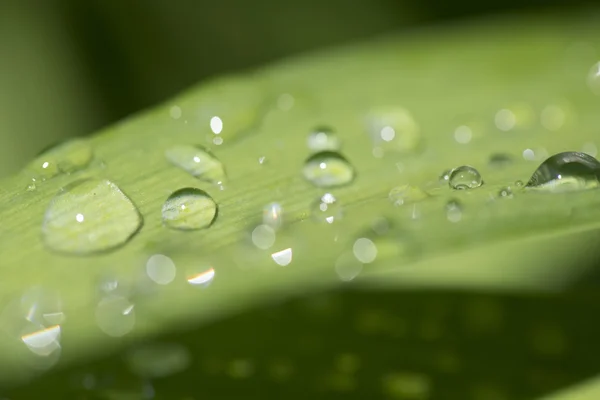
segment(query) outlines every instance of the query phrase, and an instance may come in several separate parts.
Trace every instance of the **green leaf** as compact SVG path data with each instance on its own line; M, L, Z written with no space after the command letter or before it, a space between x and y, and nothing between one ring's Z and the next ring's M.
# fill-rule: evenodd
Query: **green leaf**
M352 277L354 285L374 291L430 289L516 292L554 292L581 278L588 267L586 258L573 263L573 254L593 255L600 212L597 190L553 194L527 191L514 184L518 180L526 182L547 154L591 147L600 119L596 109L600 101L586 85L586 76L598 53L591 43L598 34L597 14L576 17L487 21L462 27L435 28L407 36L389 38L287 61L244 75L228 77L194 88L162 105L106 129L90 138L94 159L86 167L31 184L32 168L4 181L0 193L0 250L4 272L0 290L8 311L3 314L2 325L9 335L0 345L0 375L4 383L22 382L33 375L40 357L33 357L24 345L20 297L35 284L59 293L66 319L60 323L62 369L122 349L133 342L213 322L269 302L340 288ZM54 252L44 246L42 222L52 198L71 183L87 178L110 180L136 206L144 220L140 231L115 251L83 257ZM342 153L357 173L351 185L330 189L316 188L302 176L303 165L308 156L307 135L318 126L332 127L342 140ZM193 186L209 194L219 206L217 219L208 230L183 232L169 229L162 225L161 207L172 192ZM228 179L218 185L198 179L172 164L165 155L167 148L178 145L203 146L223 163ZM284 225L267 251L258 249L251 241L252 231L261 222L264 206L275 201L284 209ZM469 164L481 173L485 184L473 190L456 191L438 182L443 170ZM145 269L148 258L157 253L170 257L177 270L174 282L163 286L154 284ZM391 118L398 135L409 132L411 139L398 146L380 142L374 150L369 128ZM327 190L334 194L344 213L331 224L314 221L315 203ZM106 216L97 223L122 234L120 207L111 205L111 194L100 191L94 201ZM103 279L115 276L129 291L115 303L102 298L99 287ZM366 238L378 249L375 261L361 266L352 254L357 238ZM403 396L403 386L423 387L419 377L392 374L387 384L389 394ZM411 188L404 204L396 205L387 197L391 189L405 185ZM195 287L187 281L200 273L215 274L209 287ZM446 204L453 199L462 205L460 221L448 219ZM455 141L455 130L467 125L472 139L466 145ZM514 161L500 168L489 162L493 154L509 154ZM211 344L224 351L233 339L215 333ZM233 318L231 329L242 334L254 321ZM217 115L223 123L222 133L214 134L209 121ZM65 241L77 231L61 220L53 229L65 228ZM368 338L353 334L356 344L368 353ZM514 198L497 198L499 190L510 185ZM515 399L544 389L516 390ZM582 368L572 380L591 373L588 367ZM106 336L107 332L128 334L116 340ZM337 340L324 329L325 344ZM257 341L264 326L249 335ZM71 210L60 208L63 213L77 212L76 202ZM44 382L58 391L61 384Z

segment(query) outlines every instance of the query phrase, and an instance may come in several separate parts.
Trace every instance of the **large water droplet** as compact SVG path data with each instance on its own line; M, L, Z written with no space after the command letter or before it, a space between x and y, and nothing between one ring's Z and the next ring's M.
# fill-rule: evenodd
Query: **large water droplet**
M163 223L169 228L181 230L195 230L209 227L214 221L217 216L218 207L214 200L205 192L196 188L183 188L172 193L167 199L163 205L162 210L162 215Z
M303 168L303 176L314 185L318 187L333 187L346 185L352 182L355 176L355 170L347 160L339 153L327 151L323 151L315 154L307 159Z
M367 128L375 147L380 149L404 153L414 151L419 147L421 140L420 128L409 111L401 107L384 107L373 110L367 117Z
M461 166L452 170L452 171L449 177L449 186L454 189L457 190L473 189L479 187L483 184L483 180L479 172L474 168L470 166Z
M579 190L600 187L600 162L593 157L587 154L578 152L563 152L552 156L545 160L537 169L533 174L526 186L528 188L541 189L554 192Z
M313 219L319 222L325 222L331 224L338 220L342 218L343 214L343 209L341 205L334 196L330 193L326 193L311 205L311 212Z
M44 151L30 164L29 168L35 176L42 180L51 178L62 173L72 173L88 166L93 157L92 149L88 141L83 139L74 139L69 141L55 145Z
M341 146L341 142L339 138L331 128L325 127L318 127L310 133L307 140L307 144L309 149L314 152L327 151L336 151L340 150Z
M165 154L168 160L176 166L186 171L196 178L210 182L220 184L226 181L226 174L223 164L210 152L200 146L184 145L175 145L166 150Z
M138 231L142 224L142 217L133 203L115 184L107 180L90 179L76 182L63 188L51 201L43 219L42 228L42 235L44 243L51 249L60 252L76 254L86 254L113 249L125 243Z

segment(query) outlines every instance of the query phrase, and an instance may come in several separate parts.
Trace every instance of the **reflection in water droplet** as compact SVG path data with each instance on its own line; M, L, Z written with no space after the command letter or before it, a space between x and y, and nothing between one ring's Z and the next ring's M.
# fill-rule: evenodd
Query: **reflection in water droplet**
M279 265L282 266L286 266L290 264L292 260L293 253L292 248L287 248L273 253L272 252L271 256L274 262Z
M156 283L162 285L166 285L172 282L176 275L176 267L172 259L164 255L160 254L154 254L147 260L146 265L146 272L149 278Z
M501 109L496 113L495 118L495 124L497 128L503 131L508 131L514 128L516 124L516 117L514 113L510 110L506 109Z
M177 120L178 119L182 116L182 111L180 107L175 105L176 106L172 106L169 111L170 117Z
M353 253L344 253L337 258L334 268L340 280L345 281L350 281L354 279L359 275L363 268L363 264L355 257Z
M162 218L164 225L172 229L185 230L194 230L207 228L216 220L218 207L214 200L205 191L195 188L183 188L172 193L167 199L162 207Z
M371 263L376 260L377 254L377 246L370 239L362 237L358 239L354 242L353 249L353 253L356 259L362 263L367 264Z
M403 185L396 187L392 188L388 195L388 199L396 206L399 206L416 202L426 199L428 197L427 193L426 193L419 188L408 185Z
M447 169L441 173L438 179L443 183L448 183L450 178L451 172L452 174L453 169Z
M355 170L345 158L336 152L325 151L314 154L307 159L303 168L303 176L314 185L318 187L334 187L346 185L352 182L355 177Z
M394 151L403 153L415 151L419 146L421 142L420 128L409 111L401 107L393 106L395 107L382 107L372 110L367 117L367 129L375 147L385 151Z
M311 151L315 152L328 151L336 151L340 150L341 146L341 142L339 138L331 128L327 127L318 127L311 132L308 137L307 142L308 147Z
M138 376L146 378L161 378L176 374L188 368L191 362L191 357L189 351L183 346L173 343L153 343L137 347L128 352L126 356L127 363L131 371Z
M43 180L51 178L62 173L72 173L87 167L90 163L93 157L92 149L88 141L84 139L74 139L69 141L53 146L46 150L40 155L30 164L29 168L33 174Z
M464 125L460 125L462 126L457 127L454 132L454 137L457 143L466 144L470 142L472 138L472 132L471 130L468 126Z
M60 340L61 328L58 324L47 328L40 326L35 328L31 325L21 337L21 339L31 352L42 357L47 357L60 350Z
M512 156L508 154L502 153L495 153L490 156L489 163L490 166L496 168L503 168L513 163L514 160Z
M210 128L213 133L217 135L221 133L223 129L223 122L221 118L217 116L213 116L210 120Z
M220 184L226 181L226 174L223 164L212 154L207 150L199 146L185 145L177 145L169 148L165 153L167 159L174 165L182 169L199 179L218 184Z
M271 227L276 230L280 228L283 224L283 209L279 203L271 203L266 205L263 209L263 224Z
M257 225L252 232L251 236L253 244L259 249L266 250L273 246L275 242L276 236L275 230L271 226L267 225Z
M595 95L600 95L600 62L594 64L590 70L588 74L588 84L593 93L597 94Z
M470 166L461 166L454 169L451 173L449 179L449 185L452 189L459 190L472 189L480 187L483 183L483 180L479 172L474 168Z
M106 296L97 305L95 314L96 322L101 330L108 335L112 337L120 337L125 335L131 331L135 324L135 315L134 304L130 302L127 298L120 296Z
M462 218L462 207L458 201L456 200L451 200L447 202L446 207L446 213L447 219L451 222L455 223L460 221Z
M76 254L86 254L113 249L125 243L138 231L142 224L142 217L133 203L115 184L107 180L83 180L67 186L58 193L51 201L46 211L42 226L42 235L45 245L54 251Z
M566 119L566 115L563 109L558 106L554 105L549 105L542 110L540 117L540 121L543 127L549 130L554 131L559 130L564 124Z
M202 267L191 268L187 276L187 282L195 286L200 286L205 287L209 286L212 282L215 276L215 271L213 267L206 268Z
M535 171L526 186L528 188L540 189L553 192L583 190L600 186L600 162L593 157L587 154L578 152L564 152L555 155L545 160Z
M511 198L513 197L513 193L511 189L508 187L504 187L506 188L502 188L498 193L498 197L503 198Z
M338 220L342 218L343 214L343 209L341 205L334 196L330 193L326 193L311 205L311 212L313 219L319 222L325 222L331 224Z

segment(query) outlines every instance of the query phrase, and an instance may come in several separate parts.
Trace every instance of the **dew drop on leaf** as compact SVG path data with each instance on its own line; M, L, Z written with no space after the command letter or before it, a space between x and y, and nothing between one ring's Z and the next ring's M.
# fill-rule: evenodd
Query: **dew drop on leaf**
M60 174L68 174L83 169L88 166L93 158L93 151L88 141L84 139L74 139L55 145L45 150L31 162L28 168L35 177L41 180L49 179Z
M174 165L182 169L199 179L220 185L226 181L226 174L223 164L211 153L206 149L200 146L184 145L175 145L166 150L165 154L167 159Z
M600 162L593 157L587 154L579 152L562 152L554 155L545 160L536 170L531 177L526 186L527 188L536 189L553 192L574 191L592 188L597 188L600 184Z
M330 127L321 126L313 130L308 136L307 143L308 147L312 152L329 151L339 151L341 147L341 142L337 134Z
M392 107L387 106L374 109L368 114L366 122L368 132L372 140L374 147L387 151L403 153L407 153L416 151L421 143L421 134L419 126L409 111L401 107L396 106Z
M513 193L511 189L509 187L505 187L501 189L500 189L498 193L498 197L501 198L511 198L513 197Z
M393 205L398 206L414 203L426 199L429 195L419 188L408 185L401 185L403 186L398 186L391 189L388 195L388 199L392 202Z
M449 221L454 223L459 222L462 218L462 205L456 200L452 199L447 202L445 207L446 211L446 216Z
M329 193L326 193L311 204L311 214L313 219L318 222L322 222L332 224L342 218L343 214L343 208L333 194Z
M263 209L263 224L271 227L276 230L282 227L283 223L283 210L282 206L278 203L271 203L266 205Z
M452 189L459 190L472 189L480 187L483 183L483 180L479 172L474 168L470 166L461 166L454 169L451 173L449 177L449 185Z
M46 246L54 251L81 255L110 250L126 243L141 227L143 220L137 208L132 202L113 182L102 179L86 179L69 185L62 189L51 201L45 213L42 225L42 237Z
M135 324L135 313L134 304L125 297L114 295L109 295L100 300L96 308L95 318L98 326L106 335L113 337L120 337L129 333L133 328Z
M183 188L172 193L167 199L162 207L162 218L164 225L172 229L185 230L194 230L203 229L211 226L217 217L218 207L215 201L204 191L196 188Z
M303 174L305 178L315 186L320 187L334 187L347 185L353 181L355 177L355 171L351 164L340 154L336 152L324 151L315 154L307 159L303 168Z

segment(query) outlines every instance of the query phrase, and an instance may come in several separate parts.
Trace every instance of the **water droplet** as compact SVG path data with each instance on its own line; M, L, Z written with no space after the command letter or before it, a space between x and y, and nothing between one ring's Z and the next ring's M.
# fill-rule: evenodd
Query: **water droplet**
M396 206L399 206L416 202L426 199L429 195L419 188L408 185L403 185L396 187L392 188L388 195L388 199Z
M495 168L503 168L509 165L513 162L513 158L511 155L503 153L495 153L490 156L489 162L490 166L494 167Z
M441 173L438 179L443 183L448 183L450 178L451 172L452 174L453 169L447 169Z
M142 217L133 203L115 184L107 180L90 179L79 181L65 187L52 199L44 217L42 228L42 235L44 242L50 249L60 252L76 254L86 254L113 249L125 243L138 231L142 224Z
M519 187L523 187L524 185L523 181L519 180L515 181L515 186Z
M462 218L462 207L458 201L456 200L451 200L447 202L446 207L446 213L447 219L451 222L455 223L460 221Z
M266 161L266 157L264 156L262 156L258 158L258 160L259 164L264 165Z
M135 324L135 313L134 304L130 302L127 298L120 296L110 295L103 298L97 305L95 314L96 322L101 330L108 335L112 337L120 337L125 335L131 331Z
M454 137L457 143L466 144L470 142L472 138L472 132L471 130L468 126L464 125L460 125L462 126L457 127L454 132Z
M153 343L137 347L128 352L126 356L126 360L132 373L144 378L161 378L176 374L188 368L191 362L191 357L189 351L184 347L180 345L172 343Z
M334 265L335 271L338 276L340 280L348 282L354 279L359 275L363 268L363 264L355 257L353 253L344 253L338 257Z
M355 170L343 156L336 152L325 151L314 154L307 159L303 168L303 176L314 185L318 187L334 187L346 185L352 182L355 177Z
M409 111L400 107L382 107L372 111L367 117L367 128L375 147L379 148L386 151L394 151L403 153L416 151L421 142L421 135L419 126Z
M449 179L449 186L456 190L472 189L480 187L483 183L482 177L478 171L474 168L470 166L461 166L452 170Z
M196 286L205 287L209 286L212 282L215 276L215 272L214 268L210 267L202 266L195 266L190 268L186 277L187 282L192 285Z
M219 184L225 182L226 178L226 174L223 164L211 153L206 149L199 146L185 145L177 145L169 148L165 154L168 160L173 164L189 173L196 178L210 182Z
M354 243L353 248L353 254L357 260L364 264L368 264L373 262L377 257L377 247L374 242L367 238L358 238Z
M252 232L251 236L253 244L259 249L266 250L273 246L275 242L276 236L275 230L271 226L267 225L257 225Z
M283 209L279 203L271 203L266 205L263 209L263 224L271 227L276 230L280 228L283 224Z
M331 128L323 126L324 127L318 127L311 132L308 137L307 142L308 147L311 151L315 152L328 151L336 151L340 150L341 146L341 141L339 138Z
M343 209L341 205L334 196L330 193L326 193L318 199L311 206L311 212L313 219L319 222L325 222L331 224L338 220L342 218L343 214Z
M221 133L223 129L223 122L221 118L217 116L213 116L210 120L210 121L209 125L212 132L217 135Z
M271 254L271 257L275 263L281 266L285 266L289 265L292 261L293 256L293 252L292 248L287 248L280 251L275 252Z
M528 188L541 189L554 192L561 191L566 191L581 190L600 186L600 162L593 157L587 154L578 152L563 152L552 156L544 161L533 174L526 186Z
M549 130L554 131L558 130L564 125L566 118L566 114L564 110L560 107L556 105L549 105L542 110L540 117L540 121L543 127Z
M510 110L506 109L500 109L495 115L495 124L497 128L503 131L508 131L514 128L516 124L516 117L514 113Z
M588 84L593 93L597 94L595 95L600 95L600 62L594 64L590 70L588 74L588 79L587 77Z
M205 191L195 188L183 188L172 193L167 199L163 205L162 210L162 217L164 225L172 229L185 230L192 230L203 229L211 226L217 217L218 207L214 200Z
M498 193L498 197L503 198L511 198L513 197L513 193L511 189L508 187L507 187L500 189L500 191Z
M176 120L180 118L182 115L182 111L180 107L175 105L176 106L172 106L169 111L170 117Z
M150 279L156 283L162 285L166 285L170 283L175 279L176 273L176 266L172 259L162 254L155 254L150 256L146 263L146 273Z
M60 174L69 174L87 167L90 163L93 157L92 149L88 141L84 139L74 139L53 146L43 152L30 164L29 169L34 175L42 180L49 179Z

